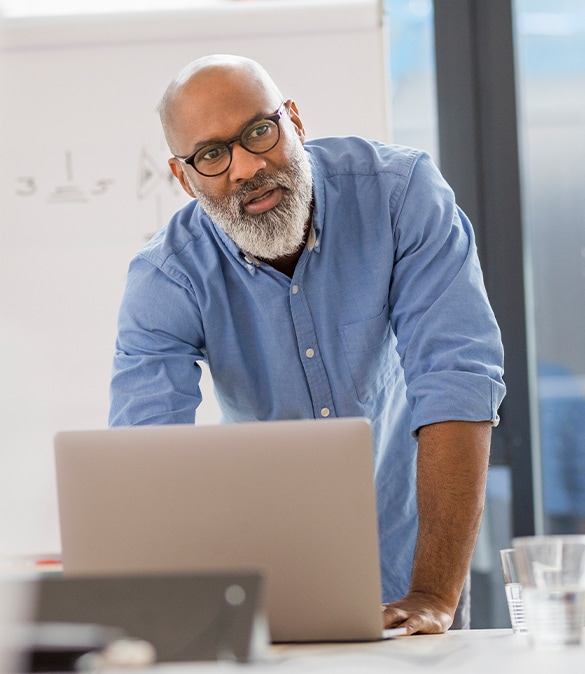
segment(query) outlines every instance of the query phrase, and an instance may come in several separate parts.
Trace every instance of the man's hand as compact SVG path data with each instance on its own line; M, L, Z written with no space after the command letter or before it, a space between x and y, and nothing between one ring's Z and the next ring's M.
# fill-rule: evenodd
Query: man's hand
M402 599L398 601L382 605L384 628L405 627L408 635L418 633L433 634L442 633L448 630L453 621L453 617L444 603L436 596L420 593L411 592Z

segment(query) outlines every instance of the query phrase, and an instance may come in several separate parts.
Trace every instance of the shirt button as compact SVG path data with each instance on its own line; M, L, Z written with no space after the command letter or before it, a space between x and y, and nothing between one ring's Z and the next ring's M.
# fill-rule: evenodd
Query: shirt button
M297 294L299 290L298 285L294 284L291 289L293 294Z
M313 358L315 354L314 350L312 348L308 348L305 353L308 359L309 358Z
M330 411L329 408L325 407L320 410L321 417L327 417L330 415Z

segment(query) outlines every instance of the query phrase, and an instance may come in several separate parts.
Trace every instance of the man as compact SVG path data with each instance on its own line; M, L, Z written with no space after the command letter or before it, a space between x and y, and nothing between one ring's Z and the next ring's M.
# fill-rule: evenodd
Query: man
M307 141L296 103L284 98L265 70L250 59L215 54L187 65L169 86L161 103L161 120L171 153L170 168L192 198L133 260L120 313L118 339L111 386L111 425L192 423L199 400L200 361L208 362L224 422L312 417L365 416L373 422L385 627L405 625L409 633L436 633L469 624L468 593L463 592L483 508L491 432L504 391L500 334L484 290L471 224L456 206L452 192L425 153L355 138L335 138Z

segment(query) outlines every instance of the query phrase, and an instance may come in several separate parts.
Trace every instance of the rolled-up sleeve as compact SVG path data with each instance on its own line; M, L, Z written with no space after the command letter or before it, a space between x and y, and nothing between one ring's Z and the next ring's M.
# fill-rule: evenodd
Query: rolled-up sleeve
M398 342L397 347L404 368L408 399L412 412L411 432L415 433L423 425L449 420L482 421L498 422L498 409L505 393L503 378L503 349L500 332L486 293L472 226L466 216L456 204L453 193L429 158L423 154L413 166L410 178L405 188L397 197L395 228L396 253L390 295L392 321Z

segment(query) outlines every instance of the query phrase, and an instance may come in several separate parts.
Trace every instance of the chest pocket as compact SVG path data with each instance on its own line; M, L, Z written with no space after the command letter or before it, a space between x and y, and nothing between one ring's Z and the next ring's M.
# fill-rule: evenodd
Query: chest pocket
M360 401L365 403L372 399L390 378L392 369L389 356L389 351L392 347L391 331L387 306L377 317L339 327L345 358Z

